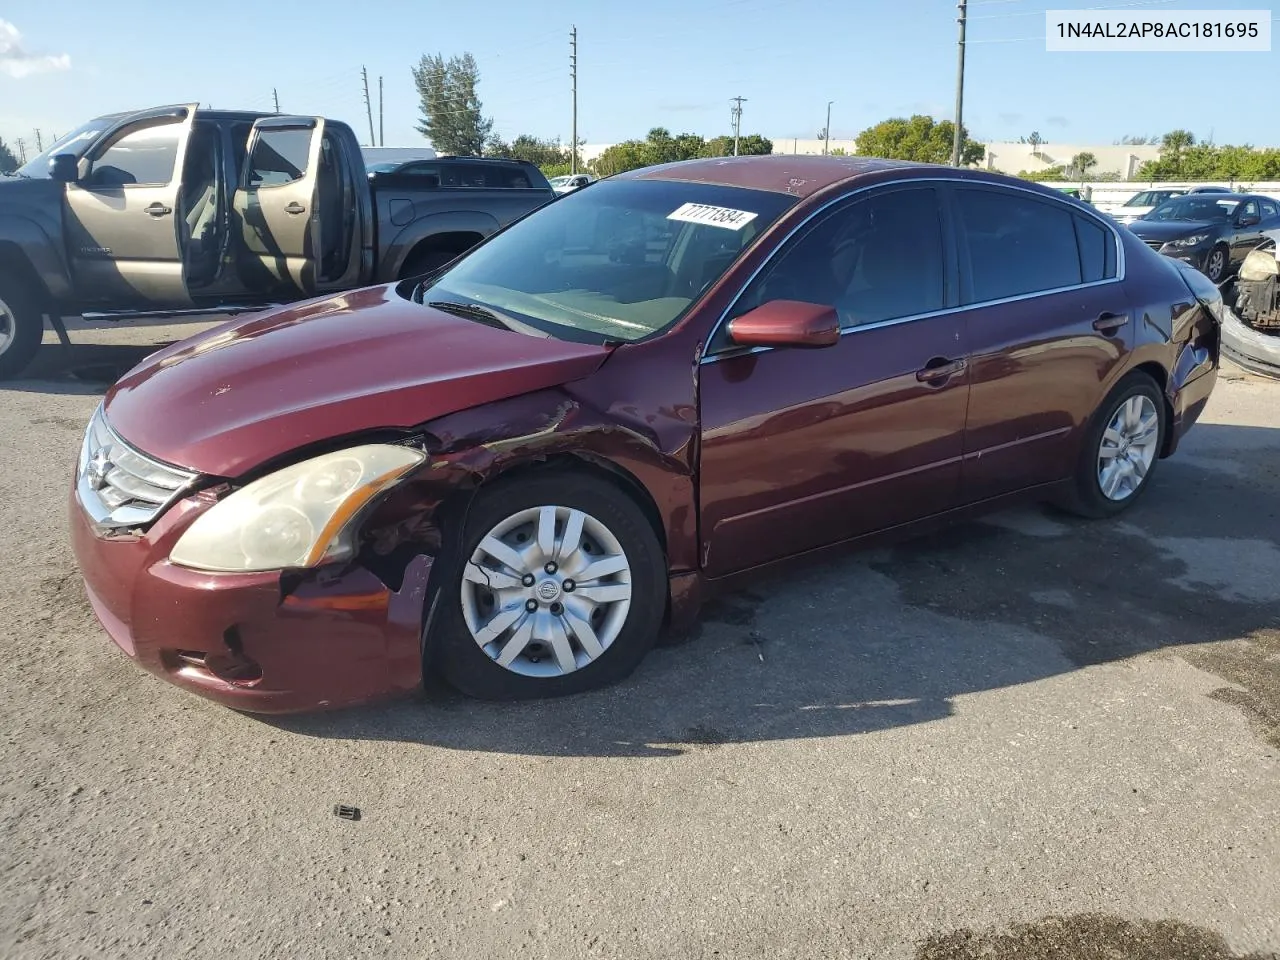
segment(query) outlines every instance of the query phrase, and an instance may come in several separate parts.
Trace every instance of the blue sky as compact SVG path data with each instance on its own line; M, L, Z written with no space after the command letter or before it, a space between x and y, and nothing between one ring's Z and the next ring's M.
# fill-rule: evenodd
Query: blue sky
M593 144L641 136L654 125L711 136L729 131L729 97L744 96L743 130L779 137L814 137L825 121L826 102L833 99L832 136L846 138L882 118L920 112L947 119L954 109L955 5L947 0L596 0L452 2L400 0L252 4L244 18L227 15L231 5L172 0L119 0L93 14L50 0L7 0L0 9L0 138L33 140L33 128L59 133L100 112L196 99L213 106L270 109L273 86L284 111L322 114L348 121L368 139L359 68L368 67L376 115L377 77L384 77L386 145L416 145L417 98L409 71L422 53L473 53L481 66L481 98L504 138L524 132L569 140L569 28L579 31L579 132ZM1158 134L1179 126L1223 142L1280 145L1273 80L1280 75L1280 54L1121 54L1045 53L1043 10L1096 6L1145 10L1268 8L1258 0L1143 0L1094 0L971 0L964 120L974 136L1009 140L1036 130L1050 142L1109 143L1126 134Z

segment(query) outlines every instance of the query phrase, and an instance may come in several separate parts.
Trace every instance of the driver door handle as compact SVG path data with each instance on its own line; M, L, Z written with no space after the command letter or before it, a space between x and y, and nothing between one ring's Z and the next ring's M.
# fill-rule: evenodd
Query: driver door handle
M1127 315L1108 312L1103 312L1092 324L1094 330L1101 332L1107 335L1112 335L1127 323L1129 319Z
M160 217L168 215L172 213L172 208L159 202L154 202L145 208L145 212L154 217Z
M292 215L297 215L305 212L306 208L303 204L297 201L293 201L288 204L284 208L286 212Z
M932 358L923 368L916 371L916 377L918 381L934 385L940 385L956 375L967 369L967 360L962 358L952 360L940 357Z

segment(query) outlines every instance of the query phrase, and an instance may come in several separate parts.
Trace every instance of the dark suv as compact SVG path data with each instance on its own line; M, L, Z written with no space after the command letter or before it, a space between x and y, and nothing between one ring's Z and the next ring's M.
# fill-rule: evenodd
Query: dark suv
M537 166L528 161L503 158L482 158L443 156L432 159L378 162L368 166L369 175L380 182L389 177L412 176L418 186L530 189L550 189L550 184Z

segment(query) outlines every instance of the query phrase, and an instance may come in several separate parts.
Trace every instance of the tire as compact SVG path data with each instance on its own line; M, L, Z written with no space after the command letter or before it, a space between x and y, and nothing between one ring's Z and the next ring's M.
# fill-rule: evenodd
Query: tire
M1223 245L1218 245L1212 249L1205 263L1205 275L1215 284L1221 284L1226 278L1230 270L1230 256L1229 249Z
M447 525L433 599L437 608L424 647L447 681L463 694L484 700L521 700L562 696L610 685L628 677L655 643L665 612L667 593L666 559L654 530L638 504L608 482L582 473L549 470L481 487L466 514L461 538ZM523 552L503 563L479 546L496 539ZM580 550L564 551L565 539L575 510L582 516ZM555 519L551 568L539 534L549 510ZM580 584L570 581L594 564L601 573Z
M1127 376L1111 391L1092 417L1083 442L1071 495L1063 505L1069 511L1088 518L1102 518L1114 516L1130 508L1148 488L1159 463L1168 428L1168 413L1165 401L1156 382L1146 373L1136 371ZM1132 420L1120 420L1120 430L1112 429L1127 410L1145 425L1150 415L1155 417L1154 427L1139 430ZM1132 466L1112 466L1122 472L1118 483L1112 471L1105 475L1115 487L1104 488L1102 465L1109 460L1113 465L1128 464ZM1108 451L1123 450L1125 456L1103 456L1104 447ZM1137 437L1147 438L1141 443L1137 442Z
M17 376L30 362L40 347L43 338L44 320L39 298L28 285L17 279L0 277L0 379Z

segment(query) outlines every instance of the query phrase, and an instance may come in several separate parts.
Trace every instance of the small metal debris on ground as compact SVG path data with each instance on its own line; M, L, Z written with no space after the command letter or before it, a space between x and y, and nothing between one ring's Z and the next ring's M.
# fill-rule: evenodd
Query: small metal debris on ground
M333 809L334 815L341 818L353 821L357 821L361 819L361 811L359 807L348 805L336 804Z

